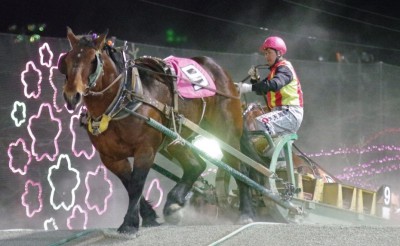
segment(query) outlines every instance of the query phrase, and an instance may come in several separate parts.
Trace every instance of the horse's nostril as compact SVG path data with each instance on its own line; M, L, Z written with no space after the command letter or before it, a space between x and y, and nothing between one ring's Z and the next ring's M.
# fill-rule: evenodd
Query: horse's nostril
M63 95L64 99L67 104L67 108L70 110L74 110L76 106L80 103L81 99L81 94L79 93L75 93L71 95L67 94L68 93L63 93Z

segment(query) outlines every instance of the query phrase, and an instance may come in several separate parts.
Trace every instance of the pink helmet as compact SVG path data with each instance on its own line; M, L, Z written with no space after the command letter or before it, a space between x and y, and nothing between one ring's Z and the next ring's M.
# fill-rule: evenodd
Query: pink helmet
M283 55L285 54L287 50L286 45L282 38L275 36L271 36L266 39L263 44L259 49L263 51L269 48L275 49L275 50L279 51L281 55Z

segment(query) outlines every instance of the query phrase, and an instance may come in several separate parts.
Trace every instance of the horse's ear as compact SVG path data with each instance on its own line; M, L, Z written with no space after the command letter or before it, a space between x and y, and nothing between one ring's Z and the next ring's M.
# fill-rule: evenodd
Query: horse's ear
M79 40L75 35L70 27L67 27L67 37L69 41L71 48L76 45L78 44Z
M106 38L108 34L108 29L106 29L106 31L99 36L99 37L94 40L95 46L95 47L97 50L101 50L104 46L106 41Z

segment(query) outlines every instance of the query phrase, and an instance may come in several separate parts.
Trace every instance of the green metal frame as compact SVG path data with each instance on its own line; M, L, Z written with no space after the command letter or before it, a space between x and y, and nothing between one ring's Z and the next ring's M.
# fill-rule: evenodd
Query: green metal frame
M292 152L292 145L294 141L298 139L298 135L293 133L294 134L289 134L277 137L278 138L273 138L268 134L263 131L251 131L248 135L260 135L264 136L267 140L269 145L266 155L271 157L270 161L269 170L273 172L276 168L278 161L286 161L286 167L288 175L289 175L288 182L295 184L294 169L293 165ZM283 157L281 156L282 152L284 155Z
M234 169L225 163L208 155L207 153L201 150L188 141L184 139L177 133L169 129L151 118L138 114L129 110L128 108L124 110L129 113L146 121L146 123L174 140L179 141L190 148L195 151L206 159L211 163L224 170L231 174L232 176L248 185L281 206L287 209L295 214L301 214L302 210L300 207L293 205L290 201L284 200L281 198L280 194L267 189L253 180ZM240 153L239 151L236 152Z
M270 166L268 170L272 175L266 177L268 181L265 187L259 184L253 180L221 161L213 158L183 138L177 133L150 118L144 116L131 111L128 109L124 109L129 113L144 120L148 124L169 137L186 145L210 162L251 187L262 194L263 200L275 221L279 222L306 223L359 224L374 224L378 223L387 224L393 224L388 220L381 217L357 213L356 212L316 202L299 199L295 197L289 201L282 198L278 191L276 184L279 178L275 173L277 167L277 163L284 160L286 163L287 174L288 180L283 180L283 182L288 182L295 184L294 170L292 156L292 142L297 139L297 134L289 134L273 140L268 134L262 133L270 144L271 160ZM284 157L280 156L283 151Z

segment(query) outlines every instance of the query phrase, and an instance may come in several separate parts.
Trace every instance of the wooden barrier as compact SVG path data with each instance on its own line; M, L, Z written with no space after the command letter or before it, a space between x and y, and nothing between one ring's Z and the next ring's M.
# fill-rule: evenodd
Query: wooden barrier
M376 213L376 192L359 188L358 190L357 188L357 212L371 215L375 215Z
M331 205L335 206L339 208L348 209L354 211L356 210L356 188L351 186L345 185L338 183L326 183L324 184L323 193L323 197L322 202Z
M321 202L322 198L324 184L322 180L320 179L315 179L314 176L310 175L301 175L297 173L295 174L296 182L296 186L301 189L301 191L298 195L298 198L301 199L317 202Z

